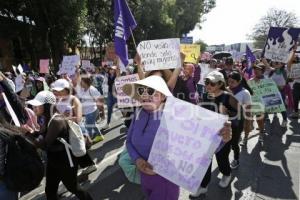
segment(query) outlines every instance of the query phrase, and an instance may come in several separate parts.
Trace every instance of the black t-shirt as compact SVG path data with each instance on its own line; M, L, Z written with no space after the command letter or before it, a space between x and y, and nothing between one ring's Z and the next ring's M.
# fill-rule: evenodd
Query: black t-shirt
M187 87L186 86L186 82L180 77L178 77L178 79L176 83L175 87L173 91L173 95L177 98L185 101L190 102L189 93L189 91Z
M239 126L240 124L243 120L242 108L239 104L237 99L231 94L227 92L222 92L224 93L219 96L214 98L208 96L207 93L203 95L203 101L200 105L205 108L212 111L219 113L220 113L220 106L222 105L227 109L227 113L230 118L231 123L232 121L232 126Z

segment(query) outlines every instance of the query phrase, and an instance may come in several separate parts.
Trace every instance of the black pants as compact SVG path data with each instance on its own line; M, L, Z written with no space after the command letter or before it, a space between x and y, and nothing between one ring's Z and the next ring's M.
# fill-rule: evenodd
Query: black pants
M46 186L45 191L47 199L48 200L57 200L59 199L57 195L57 193L60 181L62 181L66 188L78 198L81 200L92 200L92 197L86 192L81 189L78 184L77 179L77 173L78 165L74 163L76 165L72 168L69 166L64 166L60 164L56 163L52 163L48 160L46 175Z
M232 126L232 132L231 147L234 153L234 158L235 160L239 160L240 151L239 142L241 136L242 130L243 132L244 122L242 121L236 126Z
M88 153L88 151L84 156L80 157L77 158L79 166L82 168L84 168L95 165L94 161L92 159Z
M294 83L293 88L293 95L294 107L294 111L297 112L299 111L299 107L297 106L299 106L300 96L300 83Z
M231 142L227 142L223 147L223 148L216 153L216 158L219 169L219 170L223 175L228 176L231 174L231 170L229 160L229 155L231 148ZM211 179L211 171L212 163L211 163L201 183L201 187L207 187Z

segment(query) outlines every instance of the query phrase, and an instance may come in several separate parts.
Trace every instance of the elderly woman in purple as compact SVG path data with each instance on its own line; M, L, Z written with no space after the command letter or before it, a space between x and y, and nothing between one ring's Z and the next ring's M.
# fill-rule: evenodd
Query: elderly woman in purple
M132 97L141 103L141 108L136 110L135 114L129 129L126 144L127 149L130 156L135 163L138 169L141 173L141 182L142 188L148 200L177 200L179 197L179 186L162 177L154 172L151 164L147 162L155 136L160 124L160 121L163 110L164 103L167 97L172 95L168 88L168 87L164 80L159 76L153 75L132 84L126 84L123 88L124 93ZM229 141L231 136L230 125L225 127L220 131L224 141Z

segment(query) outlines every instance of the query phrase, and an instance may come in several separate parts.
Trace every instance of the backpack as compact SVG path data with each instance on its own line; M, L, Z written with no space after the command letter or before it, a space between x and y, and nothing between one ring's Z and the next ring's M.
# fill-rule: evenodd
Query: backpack
M86 154L86 150L85 139L82 133L82 131L79 125L73 121L72 120L68 120L66 119L68 126L69 141L68 142L63 138L56 138L65 145L65 149L66 149L70 164L71 168L72 167L74 166L70 152L70 150L75 157L80 157L85 155ZM51 119L49 122L48 126L49 126L51 122L58 114L55 114Z
M7 152L6 150L5 166L5 170L4 174L3 179L7 188L13 191L21 192L30 191L39 186L44 176L44 165L39 155L35 146L28 140L24 137L20 135L16 135L11 133L6 129L0 127L0 136L3 141L5 141Z

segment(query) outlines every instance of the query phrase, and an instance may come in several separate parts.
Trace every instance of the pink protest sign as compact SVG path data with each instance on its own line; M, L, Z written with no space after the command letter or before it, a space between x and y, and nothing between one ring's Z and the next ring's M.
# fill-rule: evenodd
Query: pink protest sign
M40 73L48 74L49 72L49 59L41 59L40 62Z

